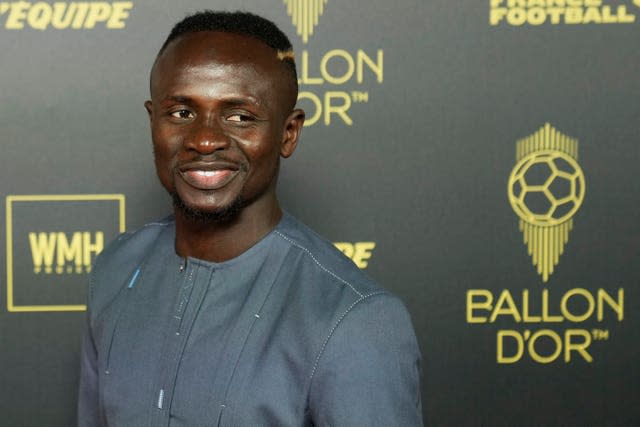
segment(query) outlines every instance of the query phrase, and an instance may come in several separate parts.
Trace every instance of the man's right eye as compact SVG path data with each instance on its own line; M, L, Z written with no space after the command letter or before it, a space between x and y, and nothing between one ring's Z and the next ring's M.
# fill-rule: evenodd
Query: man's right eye
M173 117L183 119L188 119L193 117L193 114L188 110L181 109L183 110L178 110L171 113L170 115Z

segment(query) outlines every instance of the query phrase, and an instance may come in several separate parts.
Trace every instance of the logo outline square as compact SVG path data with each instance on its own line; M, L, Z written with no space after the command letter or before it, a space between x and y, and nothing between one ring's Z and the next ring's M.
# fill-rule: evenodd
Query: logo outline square
M86 311L86 304L63 304L41 305L18 305L14 304L13 262L13 202L54 202L77 201L115 201L118 205L118 232L122 233L126 231L125 202L125 194L68 194L46 195L38 194L40 195L10 195L6 196L5 204L6 222L6 247L7 289L6 293L7 299L6 305L8 312L63 312Z

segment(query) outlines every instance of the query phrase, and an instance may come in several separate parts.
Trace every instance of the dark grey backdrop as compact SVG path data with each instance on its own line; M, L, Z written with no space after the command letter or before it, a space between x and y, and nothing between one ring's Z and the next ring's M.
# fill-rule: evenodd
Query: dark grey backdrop
M590 425L628 426L640 423L638 280L639 210L640 185L638 180L640 104L640 9L631 1L603 1L603 5L625 5L628 14L638 14L638 22L621 24L490 26L488 1L410 0L329 0L310 40L304 45L280 0L224 2L220 0L179 2L134 0L124 29L108 29L100 22L92 29L6 29L8 11L0 15L0 139L3 151L0 161L1 195L122 194L126 196L126 227L131 230L169 211L169 201L155 180L144 102L148 95L148 70L171 25L187 13L204 8L248 9L276 21L291 37L300 60L302 49L309 53L309 75L318 77L321 56L333 49L384 55L384 78L380 84L366 68L363 83L352 80L342 85L301 86L322 97L326 91L367 92L368 102L352 103L350 127L334 116L331 125L321 123L305 128L297 153L283 165L279 195L285 208L333 241L377 243L366 272L403 298L411 313L424 358L422 390L426 423L437 426ZM73 426L82 312L15 312L7 306L8 274L2 275L0 302L0 424L8 426ZM577 214L565 253L548 283L543 283L532 266L507 198L506 183L515 161L515 141L538 130L546 122L579 141L580 164L587 178L586 200ZM44 304L82 301L85 274L52 275L50 282L34 275L26 238L29 232L72 232L104 230L108 239L114 236L113 222L81 210L66 216L66 224L49 225L49 214L70 208L66 203L44 205L33 202L27 215L12 220L14 241L8 242L1 257L4 270L19 272L11 286L23 303ZM493 324L469 324L466 315L466 294L469 289L488 289L496 296L506 288L521 308L522 289L530 290L531 308L540 311L542 289L548 289L551 311L557 315L563 292L582 287L595 295L599 288L613 295L624 288L624 320L618 321L606 306L602 322L594 316L581 323L523 324L503 315ZM540 365L525 354L517 364L499 364L496 359L497 330L552 329L562 336L569 328L608 331L608 339L590 344L591 363L577 357ZM6 253L14 244L21 254L8 267ZM548 339L537 350L547 355L554 351ZM344 63L334 58L332 72L339 74Z

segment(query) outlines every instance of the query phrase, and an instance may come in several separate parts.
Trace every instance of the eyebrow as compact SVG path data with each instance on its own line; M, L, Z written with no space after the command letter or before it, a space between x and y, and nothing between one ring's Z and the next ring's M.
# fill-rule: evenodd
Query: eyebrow
M183 96L168 96L164 98L163 97L162 102L171 101L177 102L180 103L189 103L191 100L191 98Z
M222 98L222 102L229 106L239 106L246 105L263 106L264 103L260 102L254 97L249 96L247 97L231 97L223 99ZM193 98L188 96L178 95L171 95L164 98L161 102L166 102L171 101L179 103L189 104L194 102Z
M229 97L231 98L223 99L224 104L225 103L231 106L239 106L248 104L256 106L260 106L264 104L260 102L259 103L257 99L253 97L239 98L233 97Z

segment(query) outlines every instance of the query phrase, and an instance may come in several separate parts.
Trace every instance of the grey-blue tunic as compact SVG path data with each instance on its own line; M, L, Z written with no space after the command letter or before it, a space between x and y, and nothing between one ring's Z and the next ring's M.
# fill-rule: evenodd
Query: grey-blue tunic
M83 344L79 408L79 426L321 426L422 426L419 384L419 351L407 311L398 299L376 285L329 243L286 213L276 228L245 253L229 261L216 263L177 256L174 249L175 223L171 218L144 227L136 232L123 235L105 249L97 261L91 277L87 333Z

